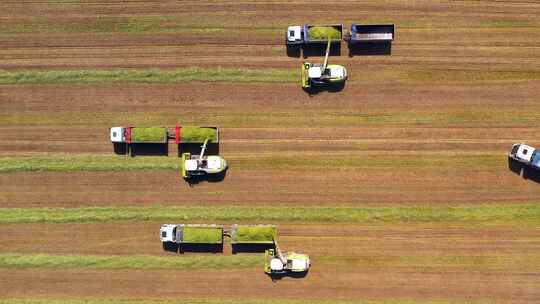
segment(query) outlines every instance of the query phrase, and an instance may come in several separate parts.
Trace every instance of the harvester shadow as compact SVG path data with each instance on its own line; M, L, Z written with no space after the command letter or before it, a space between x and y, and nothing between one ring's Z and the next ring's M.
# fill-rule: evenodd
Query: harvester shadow
M300 279L305 278L308 274L309 270L305 272L293 272L277 274L267 274L267 276L269 276L273 282L276 282L286 277L287 277L295 279Z
M516 174L521 176L522 178L526 180L530 180L537 183L540 183L540 171L531 168L509 157L508 158L508 166L510 170L511 171Z
M392 42L367 42L365 43L357 43L353 44L349 43L348 48L349 46L349 57L358 56L384 55L391 55L392 49Z
M242 253L262 253L269 249L275 249L274 244L231 244L232 252L233 254Z
M181 157L182 153L199 154L200 154L202 148L200 143L181 143L179 144L178 145L178 156ZM220 151L219 147L219 143L208 143L206 147L205 155L219 155Z
M326 44L323 44L319 45L304 45L302 48L302 54L304 59L314 56L318 56L318 57L327 55L326 54ZM330 49L329 56L341 56L341 44L334 44Z
M200 182L217 183L222 182L225 178L227 174L228 169L227 169L222 172L216 174L212 174L197 176L193 176L188 179L185 180L188 182L189 187L194 187L196 185L202 183Z
M306 88L302 89L311 97L312 97L319 94L323 92L336 93L342 91L345 87L345 82L341 82L343 83L333 84L329 84L325 86L321 87L316 87Z
M155 144L157 143L145 144L140 143L138 144L131 144L129 149L127 144L123 143L114 143L113 145L115 154L124 155L128 154L132 157L139 156L168 156L169 152L167 144Z
M163 245L163 249L166 251L182 254L187 252L206 253L222 253L224 248L223 244L177 244L166 242Z

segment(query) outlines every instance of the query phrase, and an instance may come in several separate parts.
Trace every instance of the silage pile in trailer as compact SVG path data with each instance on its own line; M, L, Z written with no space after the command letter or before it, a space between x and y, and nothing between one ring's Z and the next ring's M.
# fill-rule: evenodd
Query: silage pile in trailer
M277 231L275 226L258 225L258 226L241 225L237 225L235 228L234 242L239 243L272 243L277 236Z
M315 26L308 29L308 34L311 40L312 39L327 39L329 38L333 40L337 39L341 39L341 31L333 27L327 26L329 27Z
M192 142L197 143L204 142L207 138L211 144L217 142L217 129L213 128L206 127L186 126L181 127L181 142L187 143Z
M221 227L188 226L183 228L183 243L193 243L216 244L221 244L223 239L223 232Z
M167 129L160 127L136 127L131 129L131 138L132 142L164 142L167 137Z

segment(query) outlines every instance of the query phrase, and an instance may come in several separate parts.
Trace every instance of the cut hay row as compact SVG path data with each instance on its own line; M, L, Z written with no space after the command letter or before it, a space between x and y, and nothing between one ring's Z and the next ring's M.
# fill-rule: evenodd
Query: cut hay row
M295 69L269 69L223 68L219 67L213 68L205 68L192 67L172 70L148 69L121 69L99 70L95 69L81 70L18 70L12 71L4 70L0 70L0 85L15 84L71 84L114 83L174 83L194 81L209 82L293 82L297 80L299 72Z
M415 155L408 154L402 155L397 154L377 155L372 154L343 156L335 155L324 157L317 155L305 155L301 157L289 155L272 156L260 155L251 155L229 153L226 157L230 163L234 163L235 169L242 170L260 170L264 169L277 170L283 169L292 170L314 170L330 168L336 170L388 169L397 170L403 169L427 170L470 170L470 168L481 169L485 171L497 171L507 165L507 157L503 154L494 152L477 154L448 153ZM0 157L0 173L45 171L60 172L83 171L119 171L142 170L179 170L181 166L179 158L173 157L150 156L128 158L112 155L94 155L80 154L74 155L56 154L45 155L7 156Z
M262 259L262 255L245 255L237 256L215 255L210 256L206 255L202 255L184 256L180 258L152 256L103 256L81 255L52 255L44 254L26 255L7 253L0 253L0 268L17 268L21 269L30 268L84 268L110 270L117 269L212 269L235 268L247 268L260 266Z
M366 207L351 207L347 206L331 207L317 206L314 202L313 206L294 206L294 208L270 207L242 206L203 207L197 206L168 206L164 208L158 205L151 207L96 207L74 208L0 208L0 224L57 223L97 223L127 221L135 222L152 221L172 222L203 221L221 222L244 221L273 223L294 222L323 222L346 223L379 224L414 223L436 223L482 225L513 225L524 226L540 224L540 203L522 204L461 205L451 206L437 206L433 204L427 204L412 206Z
M305 300L283 299L183 299L151 300L129 299L39 299L34 298L30 299L0 299L0 304L486 304L492 302L486 301L480 301L468 300L464 301L452 300L415 300L397 299L375 300L335 300L331 299L321 300Z

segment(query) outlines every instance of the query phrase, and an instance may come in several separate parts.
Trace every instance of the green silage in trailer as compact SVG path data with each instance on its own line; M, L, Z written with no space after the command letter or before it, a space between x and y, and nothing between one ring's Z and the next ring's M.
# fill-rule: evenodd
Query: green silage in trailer
M214 227L204 226L184 226L183 229L183 243L200 244L221 244L223 241L223 228L219 226Z
M343 33L336 28L331 26L313 26L308 29L308 34L310 39L320 40L325 39L330 39L332 40L341 39Z
M273 243L277 236L277 230L275 226L265 225L234 225L233 228L233 243L237 244L244 243Z
M201 143L208 139L210 143L216 143L218 140L218 133L217 128L207 127L183 126L181 129L181 137L180 139L182 143Z
M131 141L135 143L165 143L167 140L167 129L160 127L135 127L131 129Z

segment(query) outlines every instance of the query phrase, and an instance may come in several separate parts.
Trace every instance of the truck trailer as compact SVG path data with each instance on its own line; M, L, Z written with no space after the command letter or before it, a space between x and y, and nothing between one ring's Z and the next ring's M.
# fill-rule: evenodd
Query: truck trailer
M395 28L394 24L365 25L354 23L351 26L349 33L345 35L345 39L352 45L360 43L391 43L394 39L395 32Z
M135 144L164 144L169 142L167 141L174 139L176 144L185 143L203 143L208 139L210 143L219 143L219 131L217 127L207 127L185 126L177 125L173 130L163 127L136 127L132 126L122 127L112 127L110 130L110 139L112 143Z

